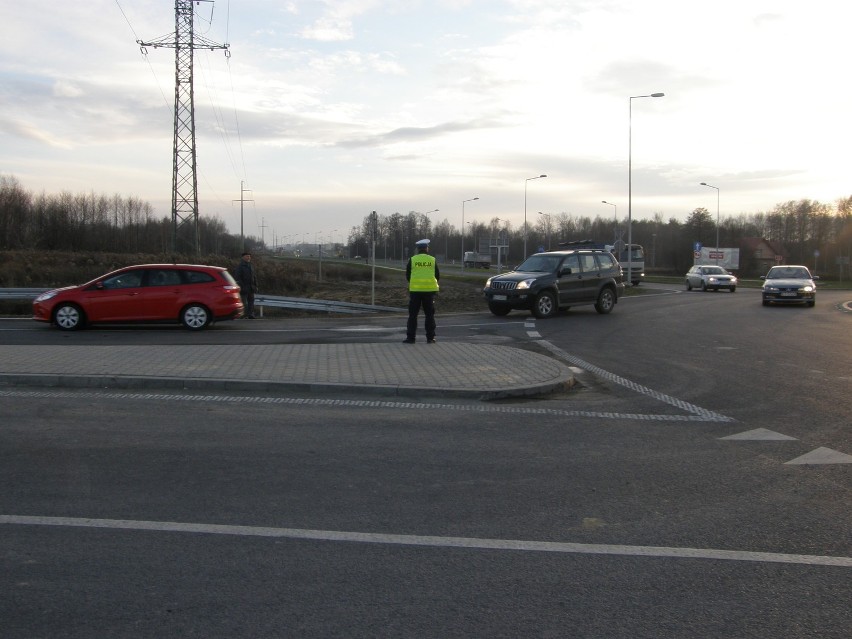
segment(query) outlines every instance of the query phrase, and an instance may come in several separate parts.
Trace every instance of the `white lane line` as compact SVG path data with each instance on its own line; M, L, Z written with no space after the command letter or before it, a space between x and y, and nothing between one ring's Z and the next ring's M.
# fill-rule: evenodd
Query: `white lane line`
M183 395L159 393L142 393L99 391L69 391L49 390L41 391L19 390L0 390L0 397L86 399L90 398L165 402L173 401L260 404L382 409L441 410L483 413L525 415L536 415L600 419L618 419L640 421L695 422L732 421L727 417L717 418L700 415L622 413L597 411L566 410L518 406L479 404L452 404L417 402L401 402L381 400L369 400L264 396L212 395Z
M842 567L852 568L852 558L845 557L712 549L576 543L522 540L408 535L285 528L170 522L30 516L0 515L0 524L90 528L143 531L213 534L252 537L284 538L336 542L346 542L484 550L543 552L709 560L744 561Z

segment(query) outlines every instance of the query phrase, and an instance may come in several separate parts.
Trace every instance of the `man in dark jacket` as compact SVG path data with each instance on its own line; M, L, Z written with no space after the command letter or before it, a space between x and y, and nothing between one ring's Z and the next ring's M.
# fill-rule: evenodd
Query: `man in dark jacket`
M234 277L237 283L240 287L240 293L244 306L244 317L248 319L254 319L254 298L258 288L256 275L251 262L252 255L248 252L244 252L241 257L241 260L234 273Z

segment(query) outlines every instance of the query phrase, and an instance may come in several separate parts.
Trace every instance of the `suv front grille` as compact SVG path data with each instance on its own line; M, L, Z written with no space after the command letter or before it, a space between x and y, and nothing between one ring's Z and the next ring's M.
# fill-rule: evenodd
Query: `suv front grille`
M517 287L517 282L511 281L492 281L491 286L492 290L513 290Z

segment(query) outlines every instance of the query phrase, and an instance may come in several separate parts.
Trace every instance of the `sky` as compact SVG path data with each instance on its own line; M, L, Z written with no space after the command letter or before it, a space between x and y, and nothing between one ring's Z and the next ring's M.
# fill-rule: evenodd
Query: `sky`
M245 232L271 244L307 240L340 242L371 213L428 213L433 223L488 222L496 217L517 229L535 224L538 213L684 220L696 207L724 217L769 211L784 201L808 199L830 204L852 194L847 150L852 146L852 84L849 80L848 26L852 21L852 5L832 0L719 0L712 4L673 0L220 0L196 4L196 33L230 50L196 51L194 69L199 215L220 217L233 233ZM174 33L174 0L0 0L0 172L34 193L90 193L138 197L151 203L159 216L171 215L175 50L137 45Z

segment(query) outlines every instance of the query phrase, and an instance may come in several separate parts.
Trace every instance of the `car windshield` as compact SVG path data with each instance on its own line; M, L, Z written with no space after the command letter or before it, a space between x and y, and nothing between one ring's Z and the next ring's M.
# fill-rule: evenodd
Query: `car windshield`
M520 265L516 270L522 272L554 272L560 260L560 256L556 255L547 255L542 254L531 256Z
M772 267L766 277L766 279L810 279L810 275L806 269L799 267Z
M718 267L706 267L703 269L703 273L709 275L721 275L727 273L724 268Z

